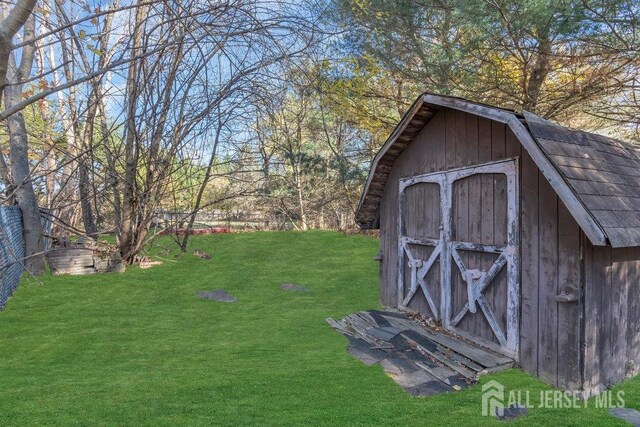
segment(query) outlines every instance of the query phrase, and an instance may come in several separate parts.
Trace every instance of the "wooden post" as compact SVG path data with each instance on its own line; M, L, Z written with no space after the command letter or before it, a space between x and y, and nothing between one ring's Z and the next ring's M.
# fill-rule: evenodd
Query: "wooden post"
M447 328L450 326L452 303L451 258L451 248L450 244L452 232L452 182L449 182L447 174L442 175L440 186L441 188L441 242L442 247L441 260L441 309L440 307L442 325Z
M507 343L507 348L516 355L519 353L519 325L520 287L519 236L519 200L519 186L517 181L519 168L517 158L513 163L507 175L507 196L508 200L507 221L508 225L507 236L507 242L508 246L507 250L511 252L507 258L507 280L508 286L507 329L506 333Z
M399 187L399 192L398 199L399 204L398 209L398 231L397 235L398 241L398 272L397 295L397 302L398 306L402 306L404 295L404 245L402 237L404 236L404 195L405 185L401 180Z

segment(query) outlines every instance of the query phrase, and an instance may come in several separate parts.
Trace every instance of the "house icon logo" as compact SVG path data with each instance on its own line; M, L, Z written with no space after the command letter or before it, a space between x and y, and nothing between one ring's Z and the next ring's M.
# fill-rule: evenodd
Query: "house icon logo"
M482 386L482 416L496 416L504 410L504 385L494 380L491 380Z

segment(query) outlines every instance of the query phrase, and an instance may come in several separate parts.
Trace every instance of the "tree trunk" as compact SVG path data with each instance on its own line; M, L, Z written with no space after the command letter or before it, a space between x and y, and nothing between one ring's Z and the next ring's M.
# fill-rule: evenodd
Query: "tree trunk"
M13 50L12 43L13 38L28 20L31 16L37 0L18 0L5 18L0 23L0 90L3 90L7 80L8 67Z
M30 166L28 160L28 139L23 114L19 112L7 118L7 126L9 130L11 148L10 153L11 169L16 187L16 197L23 215L23 231L25 246L25 266L31 273L36 275L44 273L45 264L43 252L44 248L43 231L39 207L30 177ZM7 105L14 105L9 102L11 90L4 89L7 96Z
M545 36L539 43L537 58L526 81L525 94L524 98L523 109L530 112L537 113L539 97L541 92L542 86L551 68L550 58L552 45L550 40Z
M121 222L122 226L120 238L120 251L124 261L133 264L136 251L135 223L137 219L136 194L135 190L136 184L137 151L136 142L136 111L138 75L138 60L132 60L129 65L126 90L127 102L127 113L125 127L125 139L124 143L125 157L124 185ZM134 33L132 43L132 56L137 55L141 44L143 31L142 24L145 17L146 7L139 5L136 10Z
M90 148L92 144L90 140L93 136L93 128L96 109L96 97L94 89L91 91L87 102L87 111L83 129L80 128L80 119L76 102L76 96L75 88L70 88L69 93L67 98L73 134L74 148L76 152L71 155L75 157L74 162L77 166L77 176L78 186L77 190L80 200L80 205L85 233L89 236L96 237L97 231L91 203L92 197L88 160L90 157ZM65 63L64 67L66 78L70 82L73 78L73 68L68 63L69 59L74 56L78 56L82 57L81 49L74 49L73 39L68 45L65 41L61 45L63 59Z
M80 199L81 203L81 208L83 221L85 232L87 235L94 238L97 237L97 230L93 214L91 203L91 189L89 173L86 157L88 155L85 151L79 160L78 174Z
M28 154L28 136L23 114L19 112L8 117L7 124L9 135L11 172L16 189L15 193L23 218L23 233L25 245L25 266L32 274L36 275L44 273L45 267L43 229L38 203L32 184ZM23 49L20 67L18 69L12 54L9 58L6 77L9 85L4 88L5 105L9 108L18 103L22 100L22 80L27 77L33 63L33 48ZM25 39L32 38L36 20L31 15L25 27Z
M47 101L41 99L38 104L43 123L41 137L45 152L44 164L45 184L45 191L46 189L44 204L47 209L51 209L55 190L55 175L56 171L55 146L52 136L52 121L49 109L49 105ZM37 71L38 75L45 76L45 61L46 53L43 46L39 46L36 58L37 62ZM43 88L46 84L46 80L42 77L39 81Z
M82 135L81 150L81 154L78 160L78 171L79 191L83 221L86 235L95 238L97 237L97 229L92 207L92 186L89 171L92 147L93 145L94 125L98 99L97 98L95 88L88 99L88 106Z
M301 178L301 169L299 163L296 163L295 172L295 182L299 212L301 223L301 229L304 231L308 230L308 227L306 211L304 204L304 198L302 189Z
M184 236L180 244L181 250L185 253L187 250L188 240L197 214L199 211L203 195L207 185L211 177L213 166L217 153L217 148L219 143L219 139L222 128L220 124L216 132L214 143L203 181L200 184L193 209L190 215L188 224L186 228Z
M106 112L103 98L101 97L99 102L99 108L101 132L103 143L105 147L105 154L107 163L106 174L107 187L111 189L113 200L115 235L119 242L121 227L121 197L118 184L118 176L116 168L116 164L113 153L111 152L112 146L109 142L110 140L110 134L107 123L106 116Z
M75 228L78 224L77 206L78 200L78 157L80 153L78 146L80 140L79 136L77 107L76 104L76 87L71 87L66 95L61 92L57 92L57 100L61 106L67 104L69 109L68 114L63 114L62 121L67 147L61 179L61 187L58 194L58 198L61 199L58 215L62 222L65 222ZM65 41L61 45L61 52L64 69L65 78L69 81L74 78L73 70L70 63L73 56L72 45L70 48ZM49 51L50 60L51 64L55 64L55 52L52 45ZM58 80L57 73L53 72L54 80ZM65 229L60 229L64 236L67 232Z

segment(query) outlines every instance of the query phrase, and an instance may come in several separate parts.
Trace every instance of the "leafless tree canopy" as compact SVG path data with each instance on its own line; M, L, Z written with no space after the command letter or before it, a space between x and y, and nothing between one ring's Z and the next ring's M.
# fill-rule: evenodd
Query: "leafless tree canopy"
M221 0L106 0L102 2L59 0L10 0L2 3L0 26L0 72L2 136L0 140L0 178L3 203L20 205L24 217L27 267L35 274L44 271L42 209L55 219L50 235L58 240L79 234L95 237L108 233L115 235L123 258L130 263L162 229L183 229L174 238L187 251L189 235L200 226L224 225L303 229L314 228L352 229L354 208L372 156L411 100L425 90L458 95L511 108L526 109L567 124L638 140L638 60L640 5L630 0L547 2L492 0L471 3L460 0L390 2L382 0L357 1Z

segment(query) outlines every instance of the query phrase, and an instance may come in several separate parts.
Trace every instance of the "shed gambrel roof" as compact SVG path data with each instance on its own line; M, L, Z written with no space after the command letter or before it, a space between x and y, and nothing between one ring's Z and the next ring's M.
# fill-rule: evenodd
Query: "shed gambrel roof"
M640 246L640 160L634 146L628 143L600 135L563 127L526 112L525 117L530 131L542 150L560 172L579 199L584 204L603 230L610 243L614 247Z
M420 96L405 115L374 159L356 214L356 222L363 228L377 228L379 224L379 205L389 175L395 161L440 108L452 108L504 123L510 128L564 203L587 236L594 245L610 245L614 247L625 247L640 246L640 159L637 149L631 144L603 136L561 126L527 112L521 115L514 111L472 102L463 99L426 93Z

